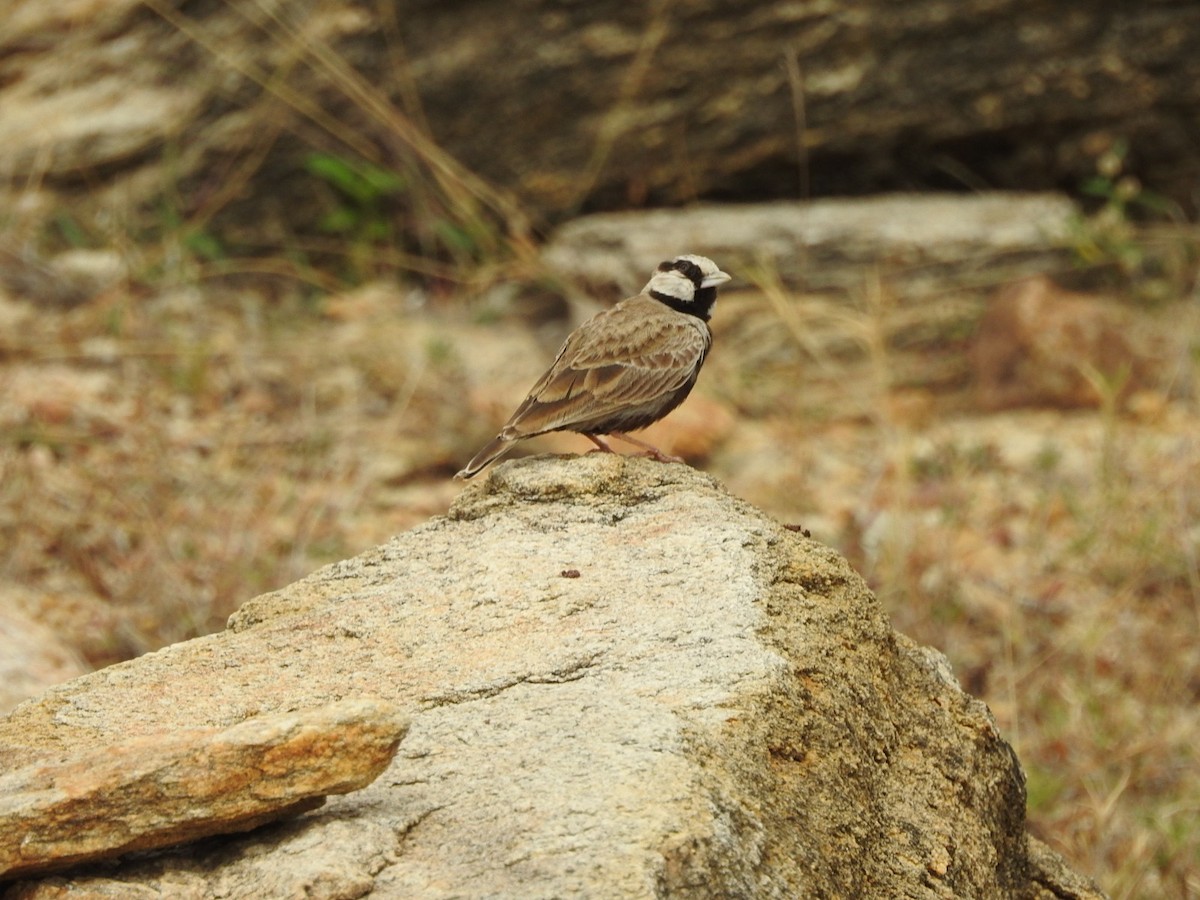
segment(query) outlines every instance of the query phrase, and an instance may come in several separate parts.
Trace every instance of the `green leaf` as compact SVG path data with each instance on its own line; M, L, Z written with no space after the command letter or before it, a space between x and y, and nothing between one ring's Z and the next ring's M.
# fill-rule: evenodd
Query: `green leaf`
M309 155L306 160L306 169L311 173L351 199L364 203L374 195L370 186L349 162L338 157L326 154L315 153Z
M1102 176L1093 176L1086 179L1081 186L1081 191L1086 194L1106 199L1112 199L1115 192L1112 180Z
M360 213L348 207L339 207L321 217L317 226L323 231L330 233L343 234L353 231L357 226L361 218Z
M87 235L75 219L67 213L59 212L54 221L62 237L71 247L76 248L88 246L89 242Z
M469 253L475 249L475 243L470 235L463 229L450 222L443 220L439 220L434 227L435 232L442 241L449 249Z
M406 179L397 173L369 164L363 164L360 174L375 192L376 197L393 196L401 192L406 186Z
M406 183L403 177L393 172L364 161L351 161L331 154L311 153L306 157L305 166L307 171L325 182L342 194L361 205L368 205L383 197L394 195L403 189Z
M195 231L186 235L184 239L184 246L194 254L210 261L216 261L224 259L227 255L223 246L216 236L206 231Z

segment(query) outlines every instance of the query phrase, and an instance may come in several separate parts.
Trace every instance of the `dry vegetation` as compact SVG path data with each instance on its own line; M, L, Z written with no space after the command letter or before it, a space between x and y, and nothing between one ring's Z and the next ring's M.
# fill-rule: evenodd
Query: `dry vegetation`
M1031 826L1117 897L1200 896L1200 412L1190 380L1096 411L975 413L962 398L890 388L887 347L847 359L814 359L812 346L759 363L776 386L764 402L763 372L748 371L737 348L778 320L777 299L749 291L726 299L716 353L693 403L729 414L705 466L742 495L840 548L870 579L900 629L947 652L966 687L989 702L1027 769ZM421 301L421 290L376 284L325 299L318 313L267 307L251 290L193 283L139 291L127 283L71 310L39 310L20 300L0 306L8 320L0 347L0 570L20 605L53 623L96 666L219 628L241 601L371 545L446 508L459 489L448 477L520 392L547 350L516 320L471 323L460 305ZM870 334L879 310L868 305L838 316L848 336ZM817 331L829 326L827 305L790 296L793 311ZM1195 311L1173 306L1166 314L1195 329ZM687 444L687 408L670 440Z
M1200 313L1193 297L1138 315L1184 335L1158 386L1118 400L1118 384L1098 379L1096 408L1071 411L1026 409L987 414L973 407L971 393L902 387L886 337L891 299L868 290L858 309L831 311L819 298L787 296L792 335L808 334L804 365L772 376L790 388L771 392L767 413L742 424L716 459L718 471L737 491L789 521L800 521L844 553L870 580L900 630L947 653L966 689L988 701L1027 772L1031 828L1116 897L1200 897L1200 451L1197 365L1200 361ZM865 350L857 364L814 356L812 337L833 330ZM720 389L736 398L740 360L720 356ZM757 304L765 321L782 301L777 297ZM940 357L959 354L948 339Z
M102 665L219 628L239 604L443 511L460 488L449 479L525 387L555 342L504 311L488 288L515 274L527 284L541 278L520 222L501 234L486 221L517 214L423 140L421 132L317 48L312 55L369 114L390 120L428 183L419 205L447 222L435 261L405 254L380 267L372 204L341 208L348 231L329 239L356 275L386 269L388 278L340 294L301 285L336 281L295 262L223 260L220 242L206 240L203 221L172 223L158 247L84 236L81 243L117 247L120 276L103 290L54 300L61 272L0 293L0 569L7 601L52 624L91 665ZM1117 898L1200 897L1200 401L1196 372L1200 346L1194 285L1178 277L1152 316L1174 317L1187 338L1169 381L1125 401L1077 412L1029 411L982 414L962 392L948 396L897 377L884 328L888 303L868 290L849 307L792 294L764 277L754 289L717 307L717 349L694 400L728 424L699 443L713 452L698 462L743 496L839 548L868 577L901 630L946 652L967 689L988 701L1028 772L1030 827ZM286 272L297 286L284 294L226 274L257 268ZM343 200L354 195L334 172L314 170L314 189ZM1117 253L1092 229L1086 248L1107 265ZM388 186L363 169L367 201ZM962 349L957 335L931 365L944 364ZM1126 232L1115 247L1136 247Z

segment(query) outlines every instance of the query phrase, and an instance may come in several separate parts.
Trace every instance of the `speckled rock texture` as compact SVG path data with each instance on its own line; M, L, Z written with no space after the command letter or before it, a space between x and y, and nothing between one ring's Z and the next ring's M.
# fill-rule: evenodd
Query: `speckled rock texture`
M156 849L215 835L244 831L318 807L326 794L342 794L365 787L388 766L407 728L407 720L387 703L347 700L308 710L253 717L228 728L179 728L82 749L61 760L44 760L0 775L0 877L62 870L78 863L110 858L133 851Z
M369 787L288 822L155 855L14 884L5 897L320 897L1097 897L1102 895L1024 831L1024 775L985 706L960 691L943 656L897 635L862 580L837 554L732 497L710 477L686 467L593 453L576 458L540 457L503 463L466 487L450 512L383 545L244 605L225 631L86 676L21 706L0 727L0 763L5 769L135 736L186 727L228 726L255 715L357 698L391 703L411 717L411 728L390 768Z

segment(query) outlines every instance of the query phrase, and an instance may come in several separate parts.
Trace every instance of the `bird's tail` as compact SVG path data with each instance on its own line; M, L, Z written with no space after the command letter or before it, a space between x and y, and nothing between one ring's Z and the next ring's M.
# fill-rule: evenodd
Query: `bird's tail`
M470 479L492 462L500 458L512 449L516 442L514 438L502 432L484 446L455 477L462 480Z

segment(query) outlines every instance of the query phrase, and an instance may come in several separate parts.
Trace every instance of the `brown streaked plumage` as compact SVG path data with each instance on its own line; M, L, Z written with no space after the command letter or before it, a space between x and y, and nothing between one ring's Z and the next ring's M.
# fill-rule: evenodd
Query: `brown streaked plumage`
M674 410L690 393L711 344L711 331L707 323L716 299L716 288L731 278L707 258L686 254L660 264L642 292L591 318L569 336L554 361L496 437L482 448L456 477L465 479L472 477L523 439L554 431L567 430L584 434L606 452L613 452L600 435L613 435L641 447L660 461L681 461L629 436L627 432L646 427Z

